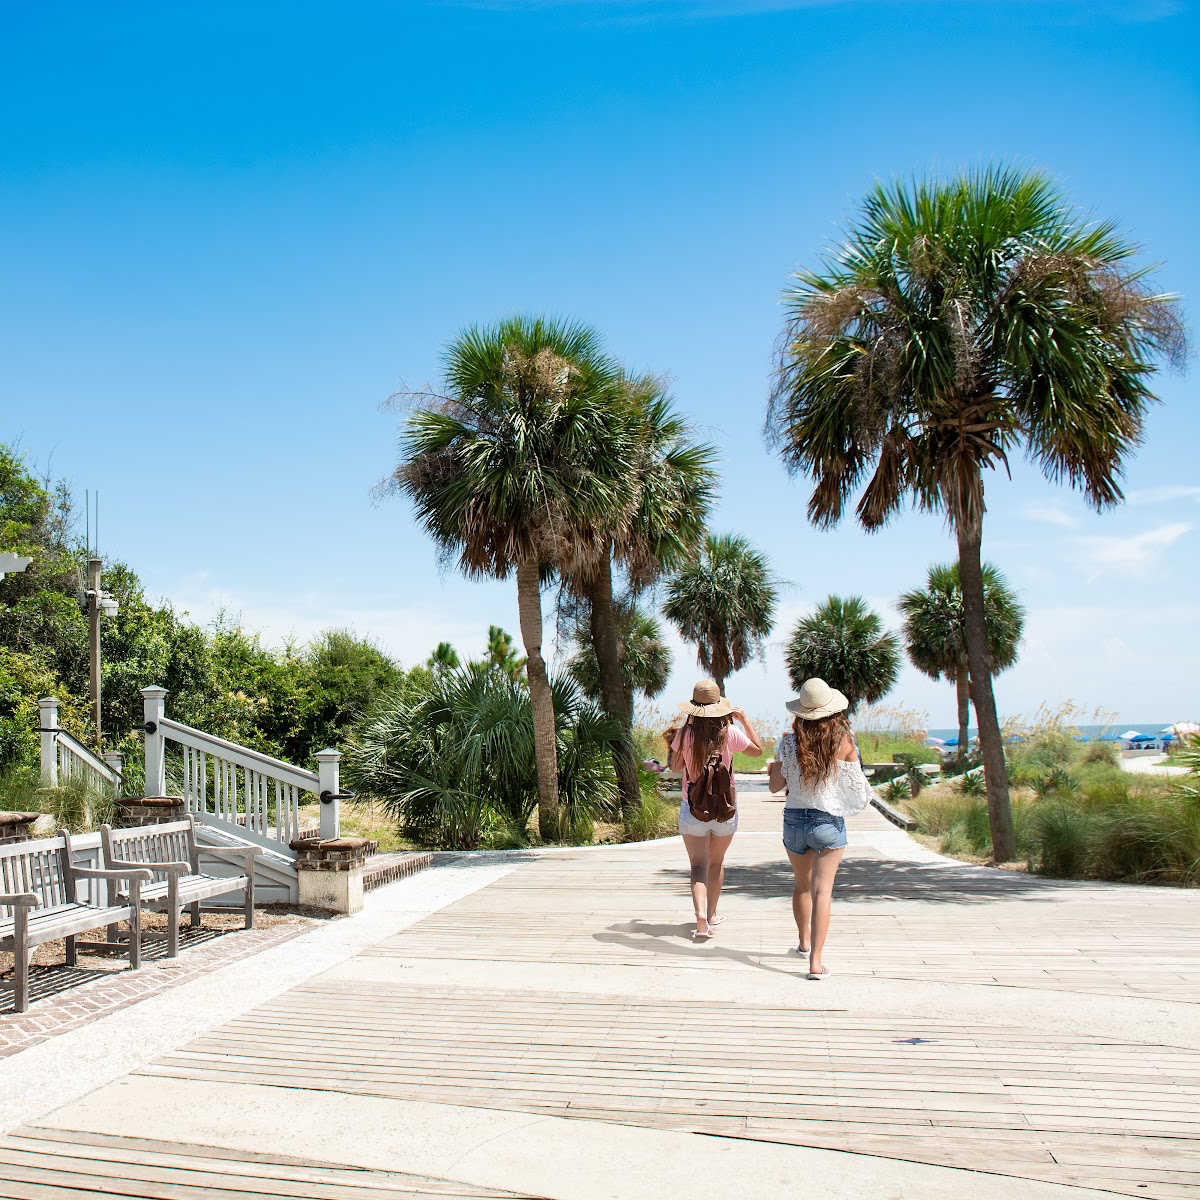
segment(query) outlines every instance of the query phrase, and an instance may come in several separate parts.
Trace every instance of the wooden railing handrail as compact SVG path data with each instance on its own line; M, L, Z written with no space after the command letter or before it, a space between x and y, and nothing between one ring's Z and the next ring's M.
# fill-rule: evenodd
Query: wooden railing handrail
M181 744L279 780L310 792L319 792L318 776L286 762L164 717L159 723L159 727L165 736Z
M65 739L69 751L84 762L87 766L105 778L112 784L124 785L124 776L99 757L80 740L63 728L39 728L35 732L54 734L57 739Z

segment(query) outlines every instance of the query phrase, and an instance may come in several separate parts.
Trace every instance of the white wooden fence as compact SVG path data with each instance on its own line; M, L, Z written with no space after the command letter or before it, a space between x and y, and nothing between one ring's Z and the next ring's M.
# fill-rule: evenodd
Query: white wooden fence
M44 697L38 700L39 708L41 751L41 782L44 787L55 787L79 780L97 793L119 795L123 784L123 759L121 753L111 752L99 757L83 743L58 725L59 700L53 697Z

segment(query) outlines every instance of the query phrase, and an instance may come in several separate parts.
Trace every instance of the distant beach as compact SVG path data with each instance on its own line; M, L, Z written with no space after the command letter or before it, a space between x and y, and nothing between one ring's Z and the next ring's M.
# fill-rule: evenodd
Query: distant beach
M1082 724L1076 727L1084 738L1092 740L1107 734L1118 734L1133 728L1143 734L1152 734L1160 732L1176 721L1184 718L1177 718L1146 723L1120 721L1109 725ZM944 739L957 738L958 732L956 727L929 728L927 736ZM969 738L977 738L978 731L973 725L969 730Z

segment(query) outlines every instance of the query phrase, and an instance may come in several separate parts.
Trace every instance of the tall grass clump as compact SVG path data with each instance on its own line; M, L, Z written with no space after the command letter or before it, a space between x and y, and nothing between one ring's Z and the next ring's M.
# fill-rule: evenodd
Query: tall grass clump
M347 783L364 797L375 799L398 823L405 835L421 844L457 849L475 849L491 836L500 845L525 845L530 839L530 824L538 799L531 702L526 684L486 662L476 662L457 669L410 676L362 721L348 749L344 767ZM556 726L560 805L558 841L591 841L593 821L616 808L616 790L609 751L620 730L565 676L552 681Z
M74 832L92 831L103 823L112 821L115 811L115 798L106 791L94 787L82 779L70 779L55 787L42 787L38 767L21 764L10 764L0 772L0 810L44 813L51 817L56 831L61 828Z
M19 763L11 763L0 770L0 811L40 811L41 807L39 795L40 783L38 768Z
M861 707L855 716L855 737L864 762L879 763L897 761L906 758L913 763L933 763L939 761L939 755L935 749L925 744L927 733L927 714L904 706L875 704Z
M1048 876L1196 886L1200 883L1200 743L1179 754L1192 773L1178 782L1123 772L1109 743L1081 742L1059 722L1044 721L1039 729L1012 748L1014 774L1023 784L1014 794L1014 823L1018 853L1031 870ZM921 832L938 839L942 852L964 856L990 856L991 848L985 811L964 777L954 784L944 783L905 803Z

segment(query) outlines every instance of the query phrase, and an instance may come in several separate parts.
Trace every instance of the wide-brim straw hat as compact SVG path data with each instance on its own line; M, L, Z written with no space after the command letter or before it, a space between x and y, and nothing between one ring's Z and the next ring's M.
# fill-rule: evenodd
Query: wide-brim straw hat
M805 682L797 698L787 702L786 707L789 712L806 720L818 720L846 710L849 706L849 701L843 693L831 687L824 680L814 677Z
M694 716L705 717L716 717L730 714L733 710L733 705L728 699L722 696L716 683L711 680L700 680L694 687L691 701L683 703L679 712Z

